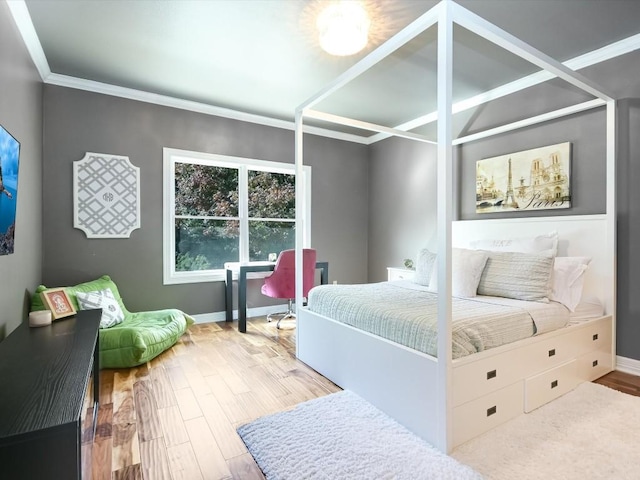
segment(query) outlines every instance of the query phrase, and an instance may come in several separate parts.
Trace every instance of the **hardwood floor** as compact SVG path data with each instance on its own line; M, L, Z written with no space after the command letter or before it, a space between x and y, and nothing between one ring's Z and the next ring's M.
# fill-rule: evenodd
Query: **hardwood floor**
M96 433L91 454L93 479L129 479L186 479L264 479L263 475L235 431L236 427L261 416L290 408L301 402L341 390L295 358L295 321L283 321L279 331L262 317L249 320L247 334L237 333L237 324L214 323L193 325L174 347L145 365L130 369L109 369L101 371L100 402Z
M193 325L174 347L145 365L130 369L108 369L101 372L100 402L95 440L90 455L94 480L133 480L264 479L263 475L235 431L236 427L261 416L290 408L301 402L341 390L295 358L295 321L284 321L279 331L263 317L249 319L247 334L237 333L237 324L215 323ZM633 395L640 396L640 377L613 371L596 382Z
M631 374L625 373L618 371L614 371L594 381L597 383L622 392L625 393L636 396L640 396L640 376L636 376Z

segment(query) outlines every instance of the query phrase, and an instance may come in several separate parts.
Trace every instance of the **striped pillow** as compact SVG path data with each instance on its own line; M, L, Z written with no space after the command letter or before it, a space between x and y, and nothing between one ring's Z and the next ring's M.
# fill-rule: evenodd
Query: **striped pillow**
M527 253L487 251L488 258L478 286L478 294L482 295L497 296L530 301L548 302L551 288L551 275L553 268L553 257Z

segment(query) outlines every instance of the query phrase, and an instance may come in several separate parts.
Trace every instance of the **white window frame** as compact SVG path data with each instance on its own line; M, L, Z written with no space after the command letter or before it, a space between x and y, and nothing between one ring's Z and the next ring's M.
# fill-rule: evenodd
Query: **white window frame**
M188 163L235 168L239 170L239 208L240 236L239 242L240 262L248 262L249 248L249 221L247 196L248 170L256 170L295 175L296 171L295 164L282 163L255 159L167 148L163 148L163 281L164 285L218 281L224 281L226 277L225 270L221 269L187 272L175 271L175 163ZM303 173L303 210L305 218L303 236L303 243L305 248L311 246L311 166L303 166Z

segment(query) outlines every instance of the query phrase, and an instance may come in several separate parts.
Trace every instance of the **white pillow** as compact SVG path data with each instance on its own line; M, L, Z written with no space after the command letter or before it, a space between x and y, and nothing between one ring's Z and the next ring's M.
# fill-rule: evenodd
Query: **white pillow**
M563 304L572 312L574 312L581 299L584 282L584 274L591 260L589 257L555 257L554 262L552 276L552 290L549 299Z
M102 314L100 324L100 328L108 328L121 323L124 319L124 314L121 309L111 290L107 288L103 290L87 292L76 292L76 296L80 310L97 309L102 309Z
M456 248L452 248L452 296L467 298L476 296L479 282L488 257L486 252L478 250L472 250ZM438 277L437 272L437 262L434 262L428 289L433 292L437 292Z
M428 249L424 248L419 251L417 256L416 267L416 273L414 278L414 282L424 286L428 286L430 282L430 279L434 263L436 258L436 254L429 251Z
M477 250L483 250L509 252L532 253L544 254L550 256L554 256L557 254L558 240L557 232L554 231L547 234L530 237L513 238L503 239L491 239L477 240L470 242L470 247Z

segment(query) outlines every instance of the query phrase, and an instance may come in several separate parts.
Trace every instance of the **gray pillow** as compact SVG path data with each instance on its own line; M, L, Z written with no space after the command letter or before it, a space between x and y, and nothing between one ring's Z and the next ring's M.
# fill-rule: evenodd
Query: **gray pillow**
M497 296L532 301L548 302L551 286L550 280L553 267L553 257L527 253L487 251L488 258L478 286L478 295Z
M121 309L111 290L107 288L103 290L87 292L76 292L76 297L81 310L96 309L102 309L102 314L100 324L100 328L108 328L116 325L120 323L124 320L124 314Z
M416 272L414 282L425 286L429 286L433 265L436 259L436 254L429 251L428 249L424 248L419 251L417 256L416 267Z

